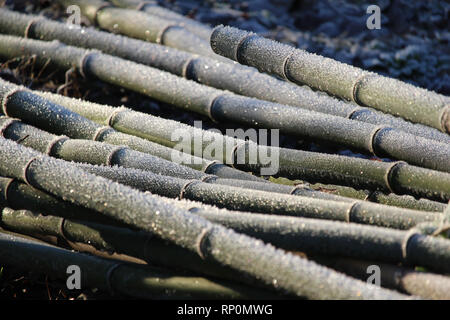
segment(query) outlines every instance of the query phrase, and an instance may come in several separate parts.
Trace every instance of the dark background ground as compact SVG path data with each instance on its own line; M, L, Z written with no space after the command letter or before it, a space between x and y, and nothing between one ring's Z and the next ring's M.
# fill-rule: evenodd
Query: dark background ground
M450 3L446 1L383 0L379 1L345 0L254 0L243 1L235 0L223 1L168 0L160 1L161 5L209 25L226 24L249 30L282 42L347 63L396 78L446 95L450 93L450 33L449 17ZM205 127L215 125L206 119L192 113L182 111L126 90L95 81L83 79L78 74L72 74L68 87L61 92L74 97L81 97L92 101L114 105L125 105L160 116L192 124L194 120L203 120ZM0 266L0 298L41 299L106 298L103 293L89 290L82 292L69 292L63 283L53 281L46 275L35 275ZM0 76L8 80L23 84L31 88L55 91L66 82L64 75L36 68L31 59L19 59L15 61L0 61ZM29 13L41 13L51 18L63 20L65 16L64 11L49 0L0 0L0 6L5 4L12 9ZM357 155L351 151L333 146L295 139L282 136L281 146L351 155ZM381 6L381 30L369 30L366 26L366 7L372 3ZM90 24L83 20L84 25Z

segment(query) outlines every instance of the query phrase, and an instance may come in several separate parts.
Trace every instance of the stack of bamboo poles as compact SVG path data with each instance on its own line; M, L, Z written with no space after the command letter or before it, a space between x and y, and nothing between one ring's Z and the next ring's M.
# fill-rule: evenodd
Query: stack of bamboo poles
M58 1L62 5L77 5L96 28L84 28L0 8L0 57L2 61L32 56L36 63L64 71L75 70L87 78L112 84L207 117L216 122L279 130L284 134L330 142L394 161L380 161L263 145L121 107L113 107L22 87L0 79L0 263L65 278L68 265L78 265L82 271L82 288L96 287L114 294L157 299L178 298L271 299L287 298L332 299L450 299L450 206L450 173L449 98L307 53L237 29L220 26L214 30L158 6L155 2L83 0ZM258 176L267 165L262 159L249 163L253 151L278 155L280 169L269 179ZM175 149L172 132L181 129L192 137L202 137L200 158L194 151L194 141L183 141L186 153ZM381 287L367 282L367 266L380 267ZM206 151L211 140L221 141L223 153L209 155ZM174 153L186 160L182 165L173 161ZM335 97L321 94L296 84L327 92ZM264 74L251 67L273 74L289 82ZM246 163L236 163L238 154L244 156Z

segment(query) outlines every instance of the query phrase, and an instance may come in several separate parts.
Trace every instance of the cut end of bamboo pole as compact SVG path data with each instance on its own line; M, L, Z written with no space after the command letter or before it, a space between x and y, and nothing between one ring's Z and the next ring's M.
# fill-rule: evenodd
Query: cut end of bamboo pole
M253 33L249 33L238 29L223 25L219 25L213 29L210 40L210 44L213 51L218 54L231 59L238 62L238 54L237 56L239 46L244 39L249 36L256 35Z

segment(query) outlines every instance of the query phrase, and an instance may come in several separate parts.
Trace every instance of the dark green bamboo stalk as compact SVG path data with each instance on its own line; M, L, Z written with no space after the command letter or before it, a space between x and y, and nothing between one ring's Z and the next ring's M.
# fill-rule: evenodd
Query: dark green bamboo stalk
M378 189L399 194L411 194L416 196L448 201L450 197L450 178L446 178L445 174L403 164L385 163L354 158L316 153L283 148L275 149L267 148L267 154L279 151L279 169L278 176L305 180L311 182L319 181L325 183L342 184L362 189ZM235 155L239 152L245 152L244 141L210 131L206 131L171 120L161 118L123 108L119 109L107 106L44 92L35 92L43 97L96 122L103 125L109 125L117 130L172 147L179 143L191 152L195 152L195 147L191 141L174 142L171 134L177 130L185 132L186 136L195 137L203 137L201 148L202 156L207 157L211 156L206 151L210 141L222 141L224 154L215 154L213 159L228 163L239 169L259 174L262 166L238 164L235 160ZM249 148L260 149L261 147L250 142ZM234 151L226 147L228 145L236 146Z
M0 57L9 58L27 54L37 54L37 60L43 63L50 58L56 67L67 69L75 66L84 73L108 82L145 94L162 101L209 116L218 121L231 121L264 128L279 129L285 133L327 140L359 149L368 150L380 156L388 156L405 160L413 164L447 172L450 172L450 145L418 137L387 127L382 128L369 124L319 113L299 108L277 104L232 94L195 83L153 68L97 52L93 52L52 42L47 42L0 35L0 39L5 45L1 47Z
M306 187L316 190L348 198L358 199L393 206L417 210L435 212L442 212L445 210L446 204L426 199L420 199L418 200L411 196L406 195L400 196L393 194L385 194L379 191L355 190L354 188L336 185L327 185L316 183L318 184L307 184Z
M109 2L111 2L115 5L119 7L140 10L152 15L155 15L159 17L178 24L205 40L209 42L210 36L213 29L193 19L191 19L161 6L155 1L126 0L113 0Z
M265 191L260 190L268 190L266 184L262 184L259 190L249 192L226 179L206 182L187 180L157 175L151 173L117 167L95 166L79 164L78 166L90 173L95 174L134 188L171 198L184 198L234 210L257 212L269 214L306 217L320 219L336 220L381 226L400 229L408 229L424 222L438 222L442 220L443 214L396 208L363 201L336 201L339 199L324 199L301 196L295 196ZM252 189L256 189L255 184Z
M413 124L400 118L389 115L341 101L275 78L238 64L221 63L209 58L178 51L167 47L88 28L75 28L71 25L57 22L40 17L22 14L4 9L0 9L0 32L43 40L58 40L70 45L99 50L106 53L164 70L185 78L220 89L227 90L243 95L278 103L284 104L369 123L380 125L386 125L419 136L443 142L450 142L450 137L446 134L432 128L418 124Z
M167 205L153 196L144 194L133 189L87 173L63 161L45 156L28 148L23 147L6 139L0 138L0 174L7 174L27 182L31 185L68 200L95 210L124 223L155 234L160 237L196 253L204 259L228 266L235 270L242 272L266 284L296 295L314 298L380 299L385 298L400 299L404 296L357 281L306 260L285 253L252 238L239 234L172 206Z
M0 80L3 89L0 89L0 97L8 96L3 105L8 114L24 119L28 122L59 134L66 134L72 137L129 146L136 150L159 156L161 154L155 146L160 146L143 139L120 133L108 127L103 127L84 118L59 105L54 104L19 87ZM194 168L207 172L219 173L223 177L231 177L251 179L253 183L243 183L239 181L214 179L215 183L224 184L274 192L301 195L325 199L332 199L342 201L351 201L350 199L346 199L300 187L294 188L278 185L268 184L263 180L217 163L210 162L200 162L201 167L194 163ZM15 125L10 118L0 118L0 122L4 125L2 132L5 137L18 141L26 139L26 144L42 152L51 152L52 146L58 137L54 135L49 135L23 125L15 120ZM77 154L78 158L84 154L80 159L62 152L62 157L67 160L83 161L87 158L84 153ZM171 149L167 148L163 154L167 159L172 157ZM177 175L181 170L171 172L159 170L155 172ZM196 177L211 180L212 176L200 176ZM136 165L125 162L124 165L136 167ZM57 152L50 155L61 157ZM88 160L89 164L97 161ZM186 177L183 172L180 177ZM9 126L20 127L15 129Z
M396 265L377 262L370 262L345 258L341 258L313 257L314 260L362 280L366 280L372 274L367 272L369 266L374 265L380 267L381 285L384 287L392 288L405 293L422 297L426 299L445 300L450 300L450 277L427 272L421 272L413 269L401 267Z
M19 87L0 80L0 84L4 86L3 92L8 92L8 99L4 101L4 108L10 114L38 126L59 134L66 134L71 137L109 143L116 145L126 145L136 150L158 156L162 154L164 158L172 159L172 149L166 147L163 153L158 150L159 145L137 137L120 133L111 128L98 125L61 106L54 104ZM247 188L282 193L301 195L326 199L331 199L343 201L351 201L350 199L346 199L300 187L294 188L267 183L263 180L218 163L214 163L210 161L203 161L198 164L193 162L194 169L200 169L206 173L211 172L218 173L222 177L228 178L249 179L253 183L244 183L240 181L225 179L214 179L215 183L246 187ZM27 140L25 144L42 152L52 152L52 145L58 137L54 135L50 135L22 124L8 117L0 118L0 126L5 137L18 141ZM82 152L75 156L56 152L50 155L64 158L65 160L84 161L87 156ZM177 175L181 172L180 177L190 178L181 169L172 171L172 167L164 171L159 170L155 172L172 175ZM195 179L206 179L211 180L213 176L196 174L191 177ZM122 165L136 167L136 165L125 162ZM97 161L87 160L88 163L97 163ZM155 170L155 167L151 167L147 170ZM0 97L2 97L2 89L0 89ZM155 163L158 167L162 163ZM187 159L191 162L196 159ZM114 155L109 157L113 159Z
M391 262L400 262L410 265L424 266L445 273L450 273L450 240L423 235L418 231L402 231L375 227L312 219L285 217L239 212L215 212L211 210L192 211L209 220L253 237L259 238L278 247L288 250L299 251L308 253L369 259Z
M46 273L61 279L68 279L67 268L73 264L81 268L81 288L98 288L114 294L118 293L133 297L145 298L174 299L236 299L251 298L257 295L256 290L225 281L212 281L204 278L191 276L183 276L147 266L106 259L67 250L46 244L0 233L0 256L2 263L23 269Z
M252 220L245 219L242 225L251 224L258 227L252 232L249 227L236 227L265 241L293 250L301 250L309 255L320 254L325 254L349 257L379 259L383 261L408 263L402 256L400 244L396 244L401 235L386 229L334 223L332 226L309 219L294 218L289 221L283 218L270 220L266 219L263 228L256 215ZM238 275L228 270L222 270L212 265L203 265L202 261L180 250L174 250L173 246L161 244L158 240L152 239L150 234L140 233L122 228L113 227L76 220L69 220L53 216L42 216L25 210L15 211L7 208L2 211L0 224L8 230L33 236L38 235L52 235L69 241L89 244L101 250L126 254L147 261L162 261L164 265L168 261L157 256L160 252L152 252L153 247L161 246L166 248L163 254L170 262L175 252L182 254L175 263L167 266L172 267L176 266L219 277L229 279ZM235 226L237 223L230 223L226 217L217 219L225 212L216 212L202 209L193 212L202 216L212 217L212 221L218 220L222 224ZM287 239L283 240L281 235L274 236L275 232L280 232L288 223L292 226L286 229ZM444 253L434 260L445 258L442 261L443 270L448 270L444 263L447 259ZM327 227L333 230L330 235L325 232ZM182 257L188 259L186 267ZM239 215L239 213L230 213L230 215ZM437 255L435 250L431 255ZM295 227L302 225L301 229Z
M202 38L191 32L179 23L162 18L156 15L150 15L145 12L134 10L114 7L111 3L101 0L57 0L56 2L64 6L75 5L79 6L82 14L88 18L93 23L99 27L116 33L120 33L130 37L156 43L185 51L210 57L216 60L231 63L232 61L214 53L209 45L209 43Z
M230 27L218 26L213 31L211 37L211 48L217 53L246 65L254 66L261 71L270 73L299 84L305 84L311 87L354 102L364 106L369 106L394 115L399 116L411 121L427 125L448 133L450 132L450 100L445 96L419 88L392 78L386 77L320 56L261 37L256 34Z
M12 178L0 177L0 207L9 207L15 209L25 209L40 212L50 212L66 218L79 219L104 223L108 224L117 225L117 222L100 215L94 211L62 200L51 195Z
M127 147L112 145L95 141L76 139L71 139L65 136L57 136L29 125L24 124L19 120L0 115L0 132L3 137L16 141L25 146L30 147L42 153L69 161L82 162L100 165L119 165L124 167L140 169L168 175L177 176L189 179L205 179L211 177L211 175L176 164L169 161L130 149Z
M26 89L0 79L0 98L3 99L7 94L8 96L4 101L3 108L10 115L17 118L22 119L26 122L55 134L64 134L71 138L91 140L107 143L113 145L126 146L134 150L152 155L156 157L171 161L176 151L165 146L134 136L122 133L115 130L108 126L102 126L50 101L38 96ZM179 158L181 156L186 160L182 163L193 169L201 171L207 174L212 173L225 178L242 179L246 179L254 181L265 181L254 176L219 163L182 153L178 153Z
M0 214L0 225L9 230L36 237L51 235L72 243L79 243L88 244L96 249L110 253L125 254L142 260L157 267L168 267L174 270L187 270L221 279L225 279L235 281L242 276L238 272L201 259L199 256L187 250L161 240L150 233L86 221L78 219L70 220L56 216L43 215L24 210L12 210L6 207ZM261 284L251 279L246 279L252 286L261 287ZM260 293L264 296L269 293Z

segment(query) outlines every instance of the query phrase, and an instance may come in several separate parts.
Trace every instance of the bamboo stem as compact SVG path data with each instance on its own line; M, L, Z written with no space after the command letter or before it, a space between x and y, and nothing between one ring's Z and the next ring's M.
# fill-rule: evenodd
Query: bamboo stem
M300 84L305 84L311 87L354 102L364 106L370 106L379 110L436 128L446 133L450 133L450 107L448 97L405 83L395 79L386 77L320 56L261 37L256 34L230 27L217 26L211 34L211 48L217 53L246 65L255 67L261 71L270 73Z
M232 61L214 53L210 47L208 42L191 32L179 23L162 18L156 15L150 15L146 12L115 7L109 2L101 0L57 0L56 2L64 6L75 5L79 6L82 14L88 18L92 23L102 28L116 33L120 33L130 37L139 39L197 54L210 57L216 60L229 63L233 63Z
M239 234L172 206L167 205L153 196L141 193L133 189L87 173L63 161L45 156L28 148L19 145L6 139L0 138L0 174L6 174L26 181L31 185L78 204L98 211L114 219L149 232L198 254L202 258L227 266L255 278L259 278L261 282L289 293L314 299L340 298L367 299L400 299L404 296L352 279L299 257L287 254L252 238Z
M125 254L142 260L152 265L168 267L174 270L187 270L217 278L235 281L241 277L238 272L201 259L199 256L187 250L161 240L150 233L86 221L78 219L69 220L58 216L45 216L24 210L12 210L6 207L0 215L1 219L0 224L9 230L14 230L20 233L35 236L39 236L51 234L70 243L79 243L88 244L96 249L109 253ZM261 287L261 283L249 278L244 280L251 286Z
M385 194L379 191L355 190L354 188L336 185L326 185L317 183L315 184L308 184L307 187L312 189L348 198L351 198L369 201L386 205L417 210L433 212L442 212L445 210L446 204L426 199L414 199L414 197L406 195L401 196L394 194Z
M160 6L154 1L126 0L112 0L111 2L115 5L119 7L139 10L145 12L149 14L158 16L172 22L175 22L203 39L209 42L210 36L213 29L201 23L170 10Z
M0 207L9 207L13 209L25 209L40 212L50 212L66 218L79 219L115 225L118 225L115 221L100 215L94 211L62 200L51 195L12 178L0 177Z
M109 83L117 85L139 92L170 104L209 116L217 121L231 121L248 125L273 129L278 129L287 134L306 136L331 141L358 149L367 150L381 156L388 156L408 161L413 164L450 173L450 145L418 137L387 127L382 128L369 124L293 107L281 105L227 93L186 80L153 68L100 53L63 45L59 43L34 40L0 35L0 40L6 44L1 49L0 56L9 58L25 54L35 54L41 62L51 57L54 64L60 68L67 69L75 65L84 74L89 74ZM402 144L402 148L396 147Z
M370 262L345 258L341 258L313 257L314 260L340 271L365 281L370 276L367 272L369 266L374 265L380 267L381 285L384 287L392 288L408 294L419 296L425 299L446 300L450 299L450 277L427 272L422 272L407 268L401 267L395 265L377 262Z
M30 147L42 153L68 161L83 162L100 165L117 165L130 168L135 168L163 174L177 176L188 179L205 179L211 176L202 172L188 168L148 154L132 150L127 147L119 147L101 142L77 139L71 139L65 136L57 136L29 125L24 124L19 120L3 116L0 116L0 123L1 133L3 137L16 141L25 146Z
M279 215L295 216L351 222L381 226L400 229L408 229L424 222L438 222L442 220L442 214L396 208L363 201L337 201L338 199L324 199L282 194L276 194L272 192L253 190L249 192L226 180L219 184L215 180L207 182L192 181L157 175L151 173L117 167L77 165L88 172L145 191L171 198L183 198L197 201L233 210L247 211ZM267 190L265 184L260 189Z
M321 254L378 260L388 262L401 262L407 265L424 266L445 273L450 273L450 240L423 235L418 230L413 238L410 231L402 231L370 226L364 226L339 222L300 218L285 217L239 212L215 212L211 210L201 210L192 212L211 221L233 229L238 232L261 239L283 249L315 254ZM407 242L407 249L405 249L405 238Z
M113 294L118 293L133 297L146 298L184 299L188 298L199 299L235 299L250 298L254 295L258 296L254 290L225 281L213 281L203 278L191 276L183 276L142 265L111 260L74 252L46 244L0 233L0 256L3 263L24 269L50 274L61 279L68 279L67 268L72 265L78 266L81 271L81 288L99 288Z
M119 132L108 126L102 126L75 113L62 106L47 100L22 87L20 87L0 79L0 85L3 87L0 90L0 98L4 98L3 108L9 115L23 120L35 126L55 134L64 134L71 138L78 139L92 140L120 146L127 146L131 149L137 151L170 161L172 160L176 151L172 149L150 141L145 139ZM182 163L189 167L207 174L211 172L219 175L224 178L245 179L263 182L264 180L257 177L213 161L204 159L179 152L177 156L186 160Z
M206 57L193 55L163 46L100 31L89 28L75 28L70 25L30 15L25 15L0 8L0 32L43 40L58 40L67 44L92 49L97 49L105 53L154 67L209 86L247 96L269 101L293 106L378 125L385 125L419 136L437 141L450 143L450 137L446 134L427 126L412 123L396 117L341 101L275 78L238 64L221 63Z
M419 261L409 261L402 256L401 244L407 233L380 228L319 221L311 219L298 218L270 217L244 213L244 220L240 223L231 217L242 214L216 210L197 208L193 213L234 229L255 237L284 249L304 252L309 255L316 254L363 259L370 259L387 262L400 262L407 264L425 266L448 272L449 268L446 263L449 259L448 254L435 250L429 255L434 256L433 261L441 261L440 265L430 265L425 257ZM167 261L156 256L156 252L152 252L152 247L165 246L164 255L169 255L168 260L173 261L174 252L181 254L175 263L167 266L180 266L179 261L185 258L189 259L187 268L211 275L219 274L225 271L225 278L230 279L234 273L210 265L202 266L203 262L197 258L187 255L181 250L174 251L173 247L162 244L157 240L152 239L150 234L140 233L122 228L108 226L76 220L69 220L53 216L42 216L25 210L15 211L7 208L2 211L1 220L2 226L9 230L30 235L45 234L63 238L70 242L89 243L98 249L110 252L122 253L148 261ZM450 240L445 244L440 243L440 249L450 246ZM183 208L188 207L183 204L175 204ZM410 250L415 250L414 244Z
M446 201L450 200L450 179L446 182L442 181L446 175L438 172L434 173L428 170L403 164L399 165L354 158L316 153L283 148L279 148L279 176L305 180L312 182L318 181L326 183L342 184L362 189L378 189L403 194L411 194L417 196ZM44 92L35 92L44 98L59 104L100 124L108 123L117 130L172 147L176 146L170 134L176 130L181 130L191 137L203 137L201 148L203 156L208 157L209 153L205 151L208 146L209 141L222 141L224 154L215 154L215 158L209 158L231 164L235 167L244 171L251 171L258 174L263 166L238 164L234 160L234 153L227 153L227 145L237 146L235 153L245 151L251 148L258 150L261 146L250 143L248 149L244 146L244 141L212 132L203 130L174 121L161 118L124 108L120 109ZM185 147L192 152L195 148L189 141ZM270 154L277 151L275 149L267 148ZM395 170L395 175L391 174Z

